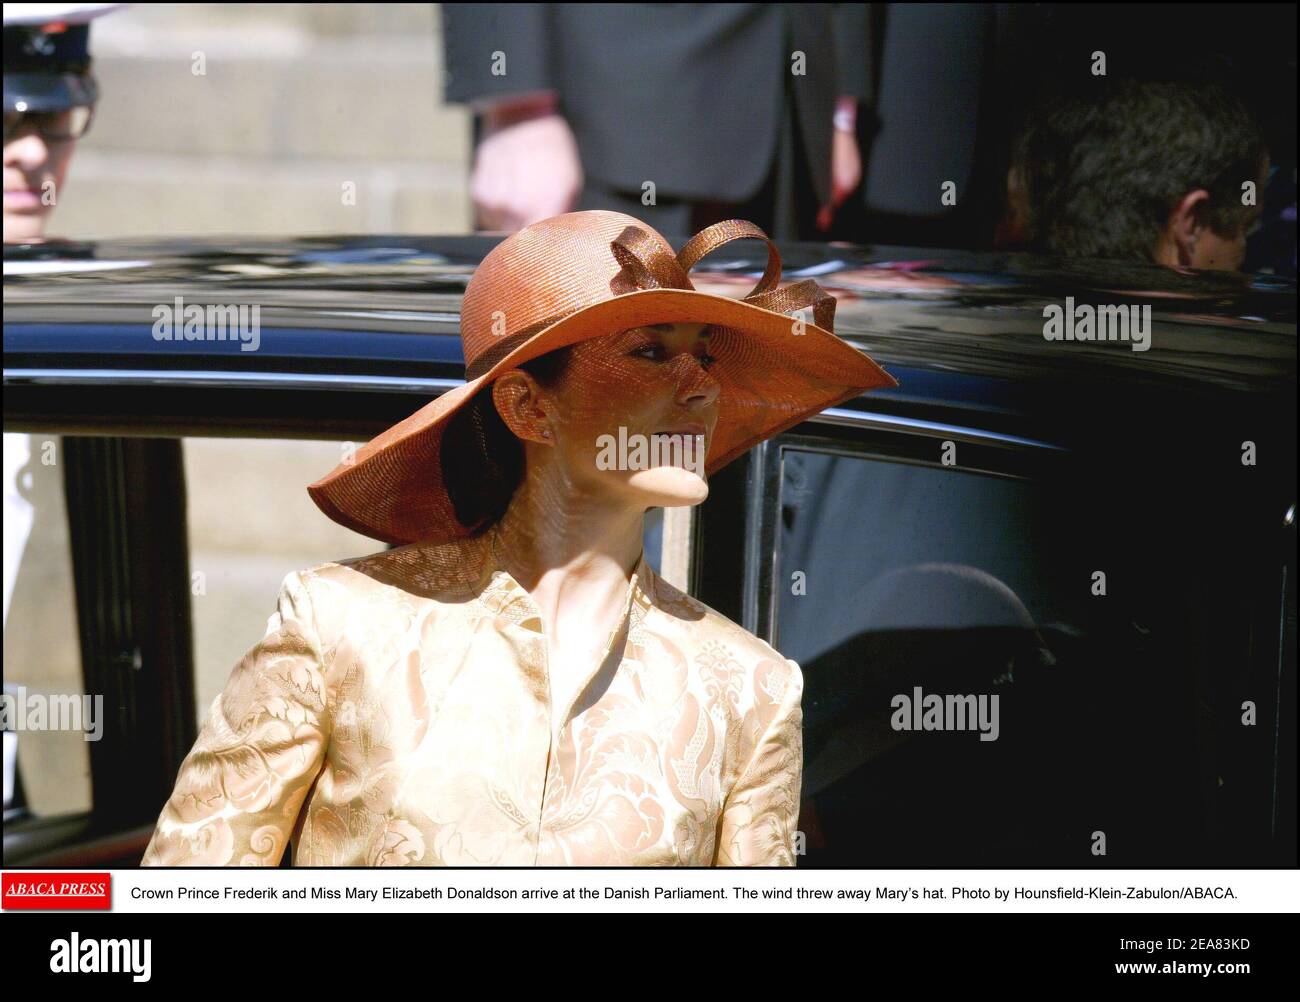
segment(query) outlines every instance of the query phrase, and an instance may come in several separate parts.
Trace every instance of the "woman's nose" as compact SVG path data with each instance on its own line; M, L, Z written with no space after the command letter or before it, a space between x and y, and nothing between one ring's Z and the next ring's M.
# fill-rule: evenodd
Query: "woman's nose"
M688 360L685 364L689 367L679 389L678 402L683 405L702 406L712 405L719 398L721 386L718 380L712 376L700 361L693 355L683 354L682 358Z
M5 159L6 166L14 166L29 171L36 170L49 159L49 147L38 133L33 131L5 144Z

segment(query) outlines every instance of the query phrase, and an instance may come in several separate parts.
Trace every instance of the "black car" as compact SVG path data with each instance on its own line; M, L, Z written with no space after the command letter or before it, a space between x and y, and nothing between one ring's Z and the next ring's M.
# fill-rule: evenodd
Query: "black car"
M795 659L804 671L803 866L1275 867L1296 865L1296 535L1296 300L1294 283L1262 275L1193 274L1119 263L1073 264L1020 256L836 245L787 245L785 279L814 277L839 299L835 331L882 363L901 385L835 407L752 450L713 477L707 502L649 519L647 557L659 572ZM135 866L197 730L191 522L196 504L252 488L306 493L263 463L232 461L229 477L186 478L186 453L214 440L363 441L464 379L457 318L463 288L493 237L103 242L5 250L4 425L37 464L41 447L55 457L66 543L74 611L37 623L6 600L6 687L21 684L39 647L65 623L80 647L78 692L104 694L103 739L87 743L88 802L54 815L24 806L24 782L48 766L22 741L13 783L6 781L4 865ZM258 307L254 339L159 338L159 321L185 304ZM702 280L744 294L764 260L732 243L695 270ZM247 623L228 623L239 643L255 641ZM23 639L26 664L9 660Z

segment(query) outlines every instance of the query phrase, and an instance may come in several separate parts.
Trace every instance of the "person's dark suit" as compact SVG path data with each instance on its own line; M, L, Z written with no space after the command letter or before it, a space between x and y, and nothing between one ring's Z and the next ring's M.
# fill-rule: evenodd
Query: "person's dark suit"
M705 217L743 206L757 215L764 202L775 203L769 219L753 219L777 236L811 235L817 207L829 203L833 109L839 94L868 100L870 50L866 4L478 4L442 6L447 75L445 97L448 102L478 102L545 90L553 91L576 139L587 185L580 208L609 207L695 229ZM659 208L688 207L691 213L657 213L639 202L645 181L654 181ZM506 74L492 75L494 52L505 53ZM804 53L804 75L791 73L793 52Z

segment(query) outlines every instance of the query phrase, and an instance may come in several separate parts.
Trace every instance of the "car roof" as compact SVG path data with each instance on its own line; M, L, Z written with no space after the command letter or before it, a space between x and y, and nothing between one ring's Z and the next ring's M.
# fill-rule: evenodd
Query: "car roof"
M1295 281L1274 276L1184 272L1138 263L1102 261L1070 262L1018 254L853 245L781 243L784 282L812 277L838 298L835 332L911 383L888 393L951 393L964 380L1052 383L1063 376L1115 385L1294 392L1296 373ZM107 356L136 354L155 307L181 296L189 303L258 303L266 348L243 355L225 343L197 342L185 346L189 363L250 367L286 365L296 357L331 358L339 368L410 372L412 364L446 375L463 366L458 335L460 301L467 281L501 235L128 239L5 246L5 365L38 351L47 363L93 351ZM1150 308L1153 341L1147 352L1123 342L1060 342L1044 338L1044 309L1084 303ZM696 287L742 297L759 277L766 250L752 240L721 247L690 272Z

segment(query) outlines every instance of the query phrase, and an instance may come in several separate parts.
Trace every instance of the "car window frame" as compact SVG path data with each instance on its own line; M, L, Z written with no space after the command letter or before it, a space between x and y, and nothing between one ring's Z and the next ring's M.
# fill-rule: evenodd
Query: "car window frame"
M748 479L747 542L744 565L744 627L775 647L779 645L777 602L781 555L780 525L785 452L793 450L934 468L948 471L1023 480L1049 473L1055 464L1068 460L1070 449L1056 442L965 425L939 422L876 412L832 408L774 439L759 444L753 451L756 470ZM945 440L958 443L956 463L944 464L936 455Z

